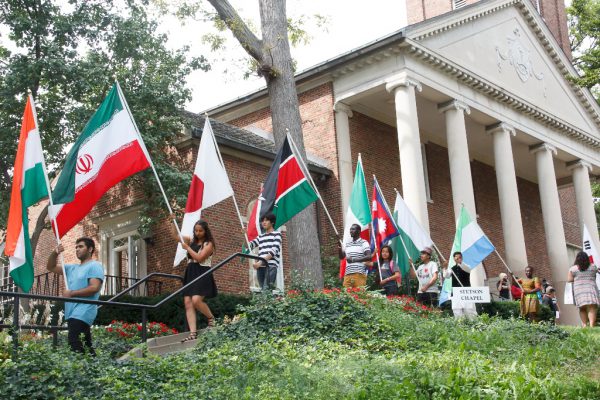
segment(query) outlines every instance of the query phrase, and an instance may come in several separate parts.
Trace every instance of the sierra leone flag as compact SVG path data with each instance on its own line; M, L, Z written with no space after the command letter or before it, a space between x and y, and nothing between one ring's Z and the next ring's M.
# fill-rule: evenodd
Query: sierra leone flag
M106 191L127 177L150 166L150 161L147 151L134 123L133 117L130 113L126 102L117 83L115 83L100 107L91 118L69 152L64 165L52 194L54 205L49 211L54 218L54 226L60 237L64 235L75 225L84 218Z
M276 217L275 229L279 228L309 205L318 199L316 192L309 183L305 174L299 164L297 155L292 151L287 136L276 156L272 166L267 176L263 189L263 201L261 205L261 220L268 212L272 212Z
M13 173L13 183L11 195L6 237L5 253L9 258L10 275L14 281L24 292L28 292L31 288L34 278L33 256L31 248L28 228L29 222L27 209L48 195L46 175L40 137L35 114L33 99L29 96L25 107Z

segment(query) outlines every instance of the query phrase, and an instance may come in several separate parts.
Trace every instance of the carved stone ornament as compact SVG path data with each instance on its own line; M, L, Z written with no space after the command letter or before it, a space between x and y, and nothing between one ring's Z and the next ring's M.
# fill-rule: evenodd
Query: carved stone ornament
M513 35L507 37L507 47L503 52L498 45L496 48L496 52L497 64L499 72L502 72L502 66L504 61L508 61L514 68L522 82L526 82L532 77L540 81L544 80L544 74L536 71L531 60L530 51L524 45L521 40L521 36L519 28L515 28L513 31Z

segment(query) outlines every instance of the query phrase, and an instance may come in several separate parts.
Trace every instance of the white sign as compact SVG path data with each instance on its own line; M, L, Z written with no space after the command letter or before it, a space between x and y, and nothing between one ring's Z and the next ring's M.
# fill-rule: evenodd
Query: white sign
M490 303L491 300L489 287L485 286L486 287L454 287L452 299L453 305L461 303Z
M572 283L570 282L566 282L565 287L564 297L563 301L565 305L566 304L573 305L574 303L573 294Z

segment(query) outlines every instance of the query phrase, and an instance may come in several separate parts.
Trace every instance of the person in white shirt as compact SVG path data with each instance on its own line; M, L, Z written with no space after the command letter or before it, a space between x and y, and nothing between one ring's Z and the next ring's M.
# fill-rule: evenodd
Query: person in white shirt
M411 268L411 276L418 279L419 283L419 287L416 300L431 307L437 306L438 302L439 289L437 283L439 270L437 262L431 260L432 249L429 247L424 247L420 253L420 257L422 264L417 268L416 272Z
M444 279L452 279L452 287L470 287L470 273L471 269L468 265L463 263L462 252L457 251L452 255L456 264L449 269L446 264L442 275ZM452 302L452 308L455 318L462 318L460 317L472 318L477 316L476 307L474 303L465 303L459 302L453 299Z

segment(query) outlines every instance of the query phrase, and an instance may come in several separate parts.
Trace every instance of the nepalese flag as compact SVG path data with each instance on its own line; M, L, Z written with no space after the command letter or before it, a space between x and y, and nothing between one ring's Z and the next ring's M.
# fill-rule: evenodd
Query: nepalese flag
M359 153L356 169L350 200L345 221L343 241L343 246L351 240L350 233L350 227L354 224L361 226L361 238L368 241L370 240L370 229L371 217L370 206L366 184L362 163L361 155ZM340 261L340 278L344 278L346 266L346 260L345 258Z
M263 190L263 201L261 207L260 218L264 217L267 213L272 212L276 217L275 230L283 225L294 216L318 199L316 192L309 183L307 177L298 162L298 156L292 151L287 136L276 156L272 166L267 176Z
M378 250L392 239L399 235L399 230L394 220L377 181L376 177L374 175L374 180L372 204L373 241L376 249Z
M150 167L151 161L142 139L139 135L132 116L118 84L116 82L103 102L91 118L71 148L52 194L54 205L48 209L59 237L63 236L82 219L83 219L107 190L131 175Z
M13 173L13 180L4 252L9 258L9 272L14 281L24 292L28 292L31 288L34 278L33 255L31 249L28 227L29 223L28 214L28 208L47 196L48 196L47 179L40 137L36 119L33 98L29 96L25 107Z
M233 195L233 190L231 186L224 166L221 162L218 154L218 150L212 128L208 118L206 118L200 142L193 176L188 195L181 231L182 235L192 237L195 223L200 219L201 211L220 202ZM173 265L178 265L186 256L187 252L181 246L179 242Z

